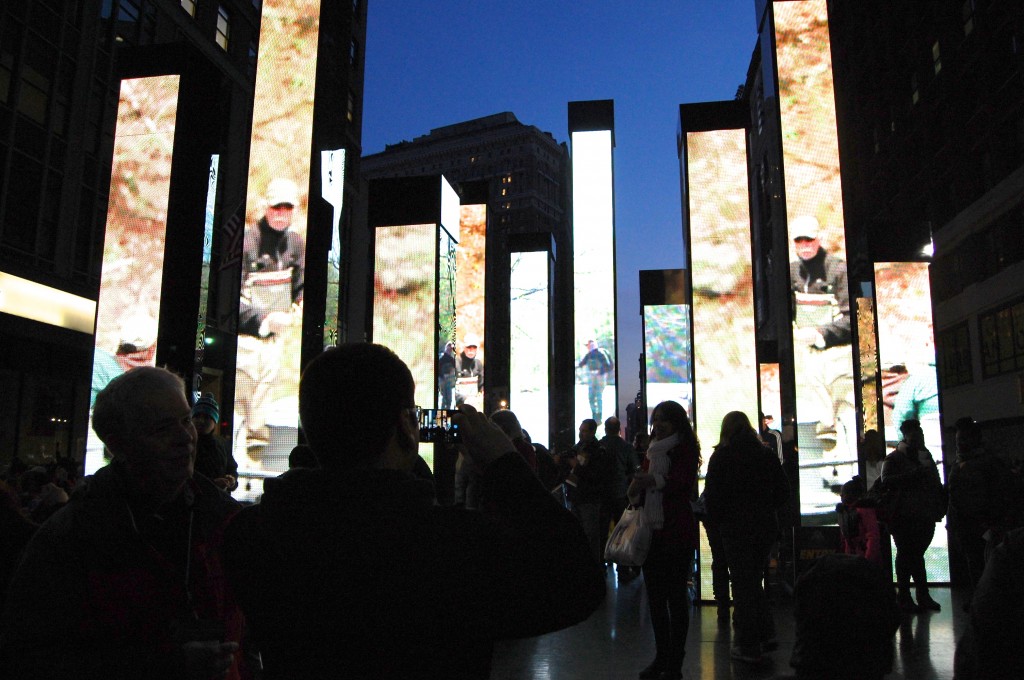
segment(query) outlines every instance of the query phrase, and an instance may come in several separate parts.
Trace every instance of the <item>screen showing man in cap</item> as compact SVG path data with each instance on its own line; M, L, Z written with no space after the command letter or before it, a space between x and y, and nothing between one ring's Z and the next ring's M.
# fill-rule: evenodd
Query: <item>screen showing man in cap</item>
M815 435L821 446L824 461L856 461L857 449L849 292L846 262L828 252L821 244L822 230L816 217L805 215L794 219L790 225L796 258L790 265L790 276L795 305L794 324L794 358L797 382L797 409L800 422L815 422ZM822 468L824 486L839 486L856 472L852 465Z
M236 372L235 419L235 456L242 468L257 469L264 467L269 454L270 436L267 417L282 359L283 337L290 328L301 324L301 308L303 293L305 245L303 237L292 228L295 209L299 202L299 189L295 182L286 178L277 178L269 182L265 194L266 204L265 213L255 225L247 227L244 233Z
M483 396L484 374L483 359L478 355L480 341L476 335L468 334L463 338L463 349L458 356L456 364L457 373L456 400L457 404L467 403L482 411L483 407Z

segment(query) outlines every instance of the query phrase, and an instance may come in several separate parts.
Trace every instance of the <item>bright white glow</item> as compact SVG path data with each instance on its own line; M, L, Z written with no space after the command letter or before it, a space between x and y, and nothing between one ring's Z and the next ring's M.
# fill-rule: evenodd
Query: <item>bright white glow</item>
M921 255L928 257L933 257L935 250L934 245L934 241L930 239L928 243L923 246L921 250Z
M592 340L613 359L616 355L615 312L614 204L613 195L612 134L610 130L573 132L571 136L573 201L574 325L576 376L574 422L593 417L599 421L615 413L617 400L614 372L600 379L604 386L594 383L591 370L578 366L588 352L587 341ZM601 410L601 417L597 418L597 410Z
M549 285L548 252L511 253L510 272L510 403L521 424L529 432L533 442L548 446L549 434L549 363L548 359L549 334ZM509 406L503 400L502 408Z
M442 175L441 180L441 224L448 231L451 236L457 240L459 236L461 208L459 196L448 181Z
M91 300L0 271L0 312L85 333L92 334L94 330L96 303Z

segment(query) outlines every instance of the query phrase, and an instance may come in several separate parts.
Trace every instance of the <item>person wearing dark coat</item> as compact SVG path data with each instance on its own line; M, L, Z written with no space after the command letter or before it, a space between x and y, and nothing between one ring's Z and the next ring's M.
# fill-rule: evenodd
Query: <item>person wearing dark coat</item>
M230 492L238 487L237 474L238 466L227 443L216 434L219 421L219 405L213 394L208 392L198 399L192 408L192 418L197 431L195 471L209 478L216 486Z
M240 506L202 475L192 475L196 435L181 379L162 368L138 367L113 379L96 397L93 421L96 433L115 456L112 462L81 482L68 503L35 532L14 575L0 625L0 665L4 678L114 680L204 678L240 678L245 671L239 650L244 618L229 590L225 589L221 547L224 528Z
M1021 670L1024 666L1024 529L1014 529L1007 533L1002 542L992 550L971 602L969 622L965 631L957 645L954 660L954 680L1015 680L1021 677Z
M240 598L255 647L260 650L266 680L286 678L321 679L488 678L495 640L535 636L578 623L595 611L605 595L604 576L592 560L579 524L541 485L504 433L468 404L451 417L459 426L467 458L481 469L481 511L435 504L431 483L413 474L418 447L414 381L407 365L386 346L355 342L327 350L307 365L300 382L299 411L308 443L316 454L322 469L295 469L267 482L261 504L244 509L228 529L226 540L228 581ZM338 385L358 385L359 389L339 389Z
M698 541L698 528L691 506L700 462L699 445L684 408L676 401L666 401L659 404L652 413L652 441L645 455L642 472L635 474L627 492L631 503L642 506L643 521L652 528L651 546L642 567L656 649L656 658L638 675L643 680L675 680L680 679L689 625L690 600L687 585Z
M933 539L936 524L945 513L947 503L938 471L930 453L924 446L923 433L917 420L905 420L900 427L905 439L884 460L881 476L883 487L890 493L895 494L896 500L888 522L888 527L896 547L895 565L899 603L902 610L908 613L924 610L939 611L942 607L929 595L924 554ZM910 580L914 581L917 597L916 603L910 593Z
M709 462L704 491L705 505L708 518L719 527L732 585L734 614L733 659L756 663L762 661L762 651L768 651L774 646L774 627L763 583L772 545L779 532L777 512L786 502L789 492L788 481L776 455L762 443L746 415L738 410L724 416L719 439Z

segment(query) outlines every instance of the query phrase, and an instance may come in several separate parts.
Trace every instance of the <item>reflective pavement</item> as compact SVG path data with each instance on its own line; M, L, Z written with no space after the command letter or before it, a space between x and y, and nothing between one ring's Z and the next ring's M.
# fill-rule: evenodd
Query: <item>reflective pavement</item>
M498 643L495 651L492 680L572 680L633 679L654 657L653 633L650 627L642 576L619 585L613 571L609 570L607 581L608 589L605 602L588 620L574 627L536 638ZM788 663L794 639L792 600L776 598L774 612L780 649L768 655L769 663L762 667L754 667L730 659L729 628L719 629L715 606L709 605L696 607L692 615L683 675L688 680L757 680L789 675L793 672ZM893 680L951 680L955 642L960 636L967 615L962 613L960 595L946 588L932 588L932 597L942 605L942 612L906 616L895 638L896 658L893 671L887 678Z

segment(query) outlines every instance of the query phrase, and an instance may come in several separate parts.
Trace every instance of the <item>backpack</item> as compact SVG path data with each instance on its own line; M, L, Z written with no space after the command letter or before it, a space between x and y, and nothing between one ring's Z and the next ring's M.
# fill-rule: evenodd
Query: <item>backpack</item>
M877 518L881 523L891 523L896 517L900 490L886 487L880 475L859 502L864 507L871 507L875 509Z

